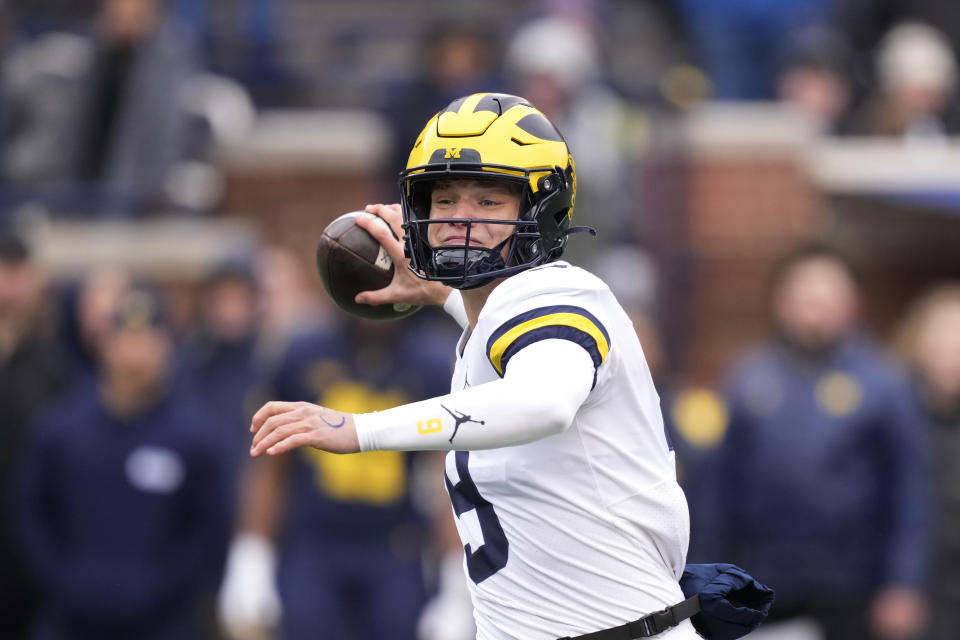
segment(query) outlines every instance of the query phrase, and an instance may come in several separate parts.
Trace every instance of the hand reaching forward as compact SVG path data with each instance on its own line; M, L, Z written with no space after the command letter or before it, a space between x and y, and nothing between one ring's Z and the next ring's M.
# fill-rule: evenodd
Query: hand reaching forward
M371 218L357 216L357 224L371 234L387 251L394 264L394 274L392 282L386 287L378 290L361 292L355 298L355 302L373 305L389 303L406 303L414 305L442 305L452 290L441 283L423 280L415 276L407 267L409 260L405 258L403 241L397 239L403 237L401 208L399 204L372 204L366 206L365 210L381 218L389 224L395 237L383 225Z
M256 457L264 453L275 455L303 446L311 446L321 450L337 453L354 453L360 450L352 414L340 412L310 403L271 401L259 409L253 417L250 429L254 436L250 452L251 456Z

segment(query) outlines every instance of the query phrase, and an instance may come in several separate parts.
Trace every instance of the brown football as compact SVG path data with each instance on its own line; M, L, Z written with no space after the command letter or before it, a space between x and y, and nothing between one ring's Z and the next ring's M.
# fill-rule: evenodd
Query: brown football
M362 318L380 320L398 319L410 315L421 307L405 304L368 305L355 303L354 298L359 292L384 288L391 282L394 272L394 265L386 250L365 230L356 224L356 216L373 216L363 211L354 211L339 216L326 227L319 242L316 258L318 271L324 288L334 303L348 313Z

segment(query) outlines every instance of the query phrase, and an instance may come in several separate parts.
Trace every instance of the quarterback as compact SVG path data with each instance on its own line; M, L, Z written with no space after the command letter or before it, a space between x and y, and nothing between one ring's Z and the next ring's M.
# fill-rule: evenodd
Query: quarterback
M576 193L575 165L564 140L549 120L523 98L502 94L477 94L457 99L430 120L415 143L400 180L401 204L366 207L391 224L402 242L379 224L360 223L386 247L399 267L389 288L358 294L357 302L441 304L465 329L458 344L450 394L374 413L346 414L308 403L268 402L253 417L251 455L278 454L303 445L340 453L375 450L447 450L445 479L464 550L464 569L471 593L479 640L535 640L587 634L627 623L684 600L678 581L684 569L689 531L687 504L675 476L674 456L664 432L658 399L635 329L606 284L588 272L560 260L569 234L582 229L571 226ZM698 637L688 619L646 634L670 640L691 640Z

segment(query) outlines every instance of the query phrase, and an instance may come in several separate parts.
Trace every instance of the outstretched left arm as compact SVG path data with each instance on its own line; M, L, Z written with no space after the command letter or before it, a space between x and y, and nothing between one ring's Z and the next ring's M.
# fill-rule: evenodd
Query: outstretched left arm
M447 395L378 412L352 415L306 403L269 402L254 417L251 430L256 432L250 455L277 454L304 445L338 453L372 450L467 450L495 448L526 443L560 432L571 424L577 411L589 394L593 383L594 363L585 349L567 340L551 339L529 345L512 357L502 379L453 392Z

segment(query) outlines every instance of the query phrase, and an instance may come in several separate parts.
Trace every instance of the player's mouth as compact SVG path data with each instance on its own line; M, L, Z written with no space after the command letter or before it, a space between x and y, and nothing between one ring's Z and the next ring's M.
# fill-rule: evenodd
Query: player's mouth
M443 246L461 246L465 244L467 239L466 235L452 235L442 239L439 244ZM471 237L470 240L470 246L481 246L484 244L475 238Z

